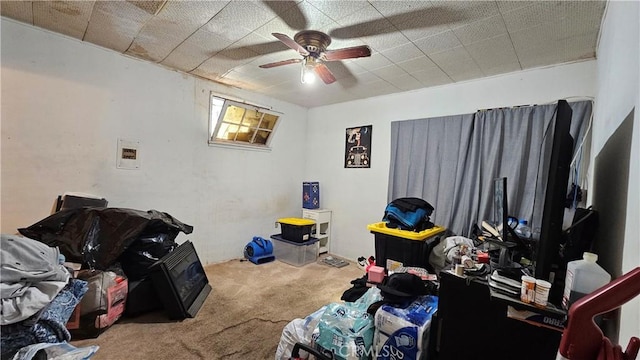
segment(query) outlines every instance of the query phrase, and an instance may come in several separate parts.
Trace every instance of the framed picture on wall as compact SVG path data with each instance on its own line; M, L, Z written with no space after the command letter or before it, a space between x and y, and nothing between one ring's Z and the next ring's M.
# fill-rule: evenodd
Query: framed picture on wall
M345 168L370 168L371 158L371 143L372 125L368 125L366 126L361 126L346 129L345 152Z

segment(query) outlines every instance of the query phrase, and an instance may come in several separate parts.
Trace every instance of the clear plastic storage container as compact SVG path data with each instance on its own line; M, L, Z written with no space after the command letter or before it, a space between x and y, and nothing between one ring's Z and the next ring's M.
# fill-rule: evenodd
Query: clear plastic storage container
M583 259L569 262L567 268L564 292L562 302L562 306L567 311L573 303L580 298L587 295L610 282L611 278L610 274L596 263L599 255L588 252L583 252Z

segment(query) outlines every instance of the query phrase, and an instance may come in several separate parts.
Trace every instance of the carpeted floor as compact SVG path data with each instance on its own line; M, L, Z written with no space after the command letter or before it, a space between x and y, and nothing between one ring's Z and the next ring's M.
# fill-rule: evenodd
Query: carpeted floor
M355 262L339 269L319 262L297 267L278 261L257 265L247 261L233 260L224 263L210 265L205 268L212 290L196 317L179 321L171 321L161 312L150 313L133 318L123 318L96 339L72 341L75 346L99 345L100 349L91 359L265 359L273 359L284 326L294 318L302 318L326 304L339 301L343 292L352 287L350 281L363 276L364 272Z

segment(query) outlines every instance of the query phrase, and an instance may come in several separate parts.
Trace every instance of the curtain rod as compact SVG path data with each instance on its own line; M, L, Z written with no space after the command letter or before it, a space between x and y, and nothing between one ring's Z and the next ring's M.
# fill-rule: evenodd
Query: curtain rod
M549 105L556 104L559 100L553 100L548 102L537 104L529 104L523 105L507 106L494 108L480 109L475 112L482 112L494 110L508 109L512 109L530 107L541 105ZM594 102L594 98L589 96L576 96L572 97L568 97L564 98L567 102L588 101ZM571 98L574 101L570 101Z

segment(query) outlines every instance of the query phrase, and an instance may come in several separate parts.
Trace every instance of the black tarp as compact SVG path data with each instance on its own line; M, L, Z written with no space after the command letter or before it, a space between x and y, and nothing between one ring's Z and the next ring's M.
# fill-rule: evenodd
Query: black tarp
M50 246L57 246L65 257L67 261L79 263L92 269L105 270L118 261L121 256L130 246L139 240L144 241L150 238L158 238L162 243L160 247L169 252L175 247L174 239L181 232L189 234L193 231L193 227L179 221L167 213L151 210L145 211L123 208L94 208L86 207L59 211L32 225L18 230L22 235L42 242ZM165 255L157 252L152 257ZM133 245L132 249L136 249L137 245Z

